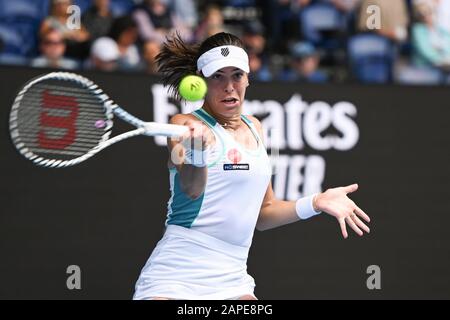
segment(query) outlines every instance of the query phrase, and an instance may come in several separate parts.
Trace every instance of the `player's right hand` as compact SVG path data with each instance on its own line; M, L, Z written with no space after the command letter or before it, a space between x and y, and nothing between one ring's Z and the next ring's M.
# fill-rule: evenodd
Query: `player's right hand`
M215 142L215 138L210 128L205 125L202 121L198 120L189 119L183 124L190 129L181 137L181 142L183 146L189 148L199 150L205 150Z

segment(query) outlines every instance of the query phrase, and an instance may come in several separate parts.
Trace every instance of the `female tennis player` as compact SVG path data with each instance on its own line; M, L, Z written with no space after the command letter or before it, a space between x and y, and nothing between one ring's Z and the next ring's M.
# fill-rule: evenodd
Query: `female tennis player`
M248 81L249 66L248 57L239 38L227 33L218 33L208 38L199 46L189 46L178 36L168 39L157 59L164 82L179 99L177 89L182 77L196 73L206 79L208 90L202 108L189 114L178 114L171 119L170 123L188 126L191 130L181 140L168 139L170 183L171 196L169 200L165 232L143 269L136 284L134 299L256 299L254 293L255 281L247 272L247 258L255 227L260 231L307 219L324 211L338 220L344 238L348 237L346 225L350 226L359 236L370 230L360 219L370 222L369 217L346 195L357 190L357 184L329 189L324 192L292 201L276 200L271 184L271 166L262 140L263 134L261 124L256 118L241 114Z

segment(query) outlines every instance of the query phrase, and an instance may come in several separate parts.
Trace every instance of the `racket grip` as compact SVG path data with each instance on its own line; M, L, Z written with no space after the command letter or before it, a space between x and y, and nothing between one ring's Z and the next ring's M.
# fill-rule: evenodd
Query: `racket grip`
M145 131L145 135L153 136L158 135L158 136L175 137L180 137L190 129L186 126L182 125L167 124L163 124L154 122L147 122L144 126Z

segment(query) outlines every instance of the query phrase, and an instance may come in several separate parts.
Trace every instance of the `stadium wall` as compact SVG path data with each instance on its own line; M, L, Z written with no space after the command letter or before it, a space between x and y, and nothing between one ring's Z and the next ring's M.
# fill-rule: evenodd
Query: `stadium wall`
M360 189L352 197L372 218L371 233L361 239L353 233L347 240L342 239L337 221L323 215L306 221L263 232L256 231L248 263L249 272L256 280L256 295L261 299L383 299L450 298L450 201L450 138L448 120L450 116L450 91L447 87L285 84L281 83L252 83L248 90L245 112L259 117L267 130L266 145L273 156L274 174L272 183L279 198L292 199L331 187L359 183ZM49 70L10 67L0 67L0 299L130 299L139 273L163 232L169 189L165 139L138 137L115 145L76 167L64 169L45 169L34 166L17 153L9 140L8 123L9 110L19 88L28 80ZM166 122L171 114L190 111L195 105L181 105L168 98L157 78L134 74L83 72L120 105L141 119ZM70 264L81 268L81 290L69 290L66 285ZM366 283L371 281L371 265L381 269L381 289L369 290ZM118 132L131 127L118 121Z

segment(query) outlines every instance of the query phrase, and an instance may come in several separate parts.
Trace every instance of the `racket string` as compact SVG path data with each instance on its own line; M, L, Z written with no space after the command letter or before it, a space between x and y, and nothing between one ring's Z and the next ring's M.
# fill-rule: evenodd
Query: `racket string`
M48 80L34 85L24 93L18 107L16 130L17 140L22 143L25 149L22 153L30 151L38 156L49 157L58 160L69 160L87 153L107 138L112 124L106 113L102 98L76 82Z

